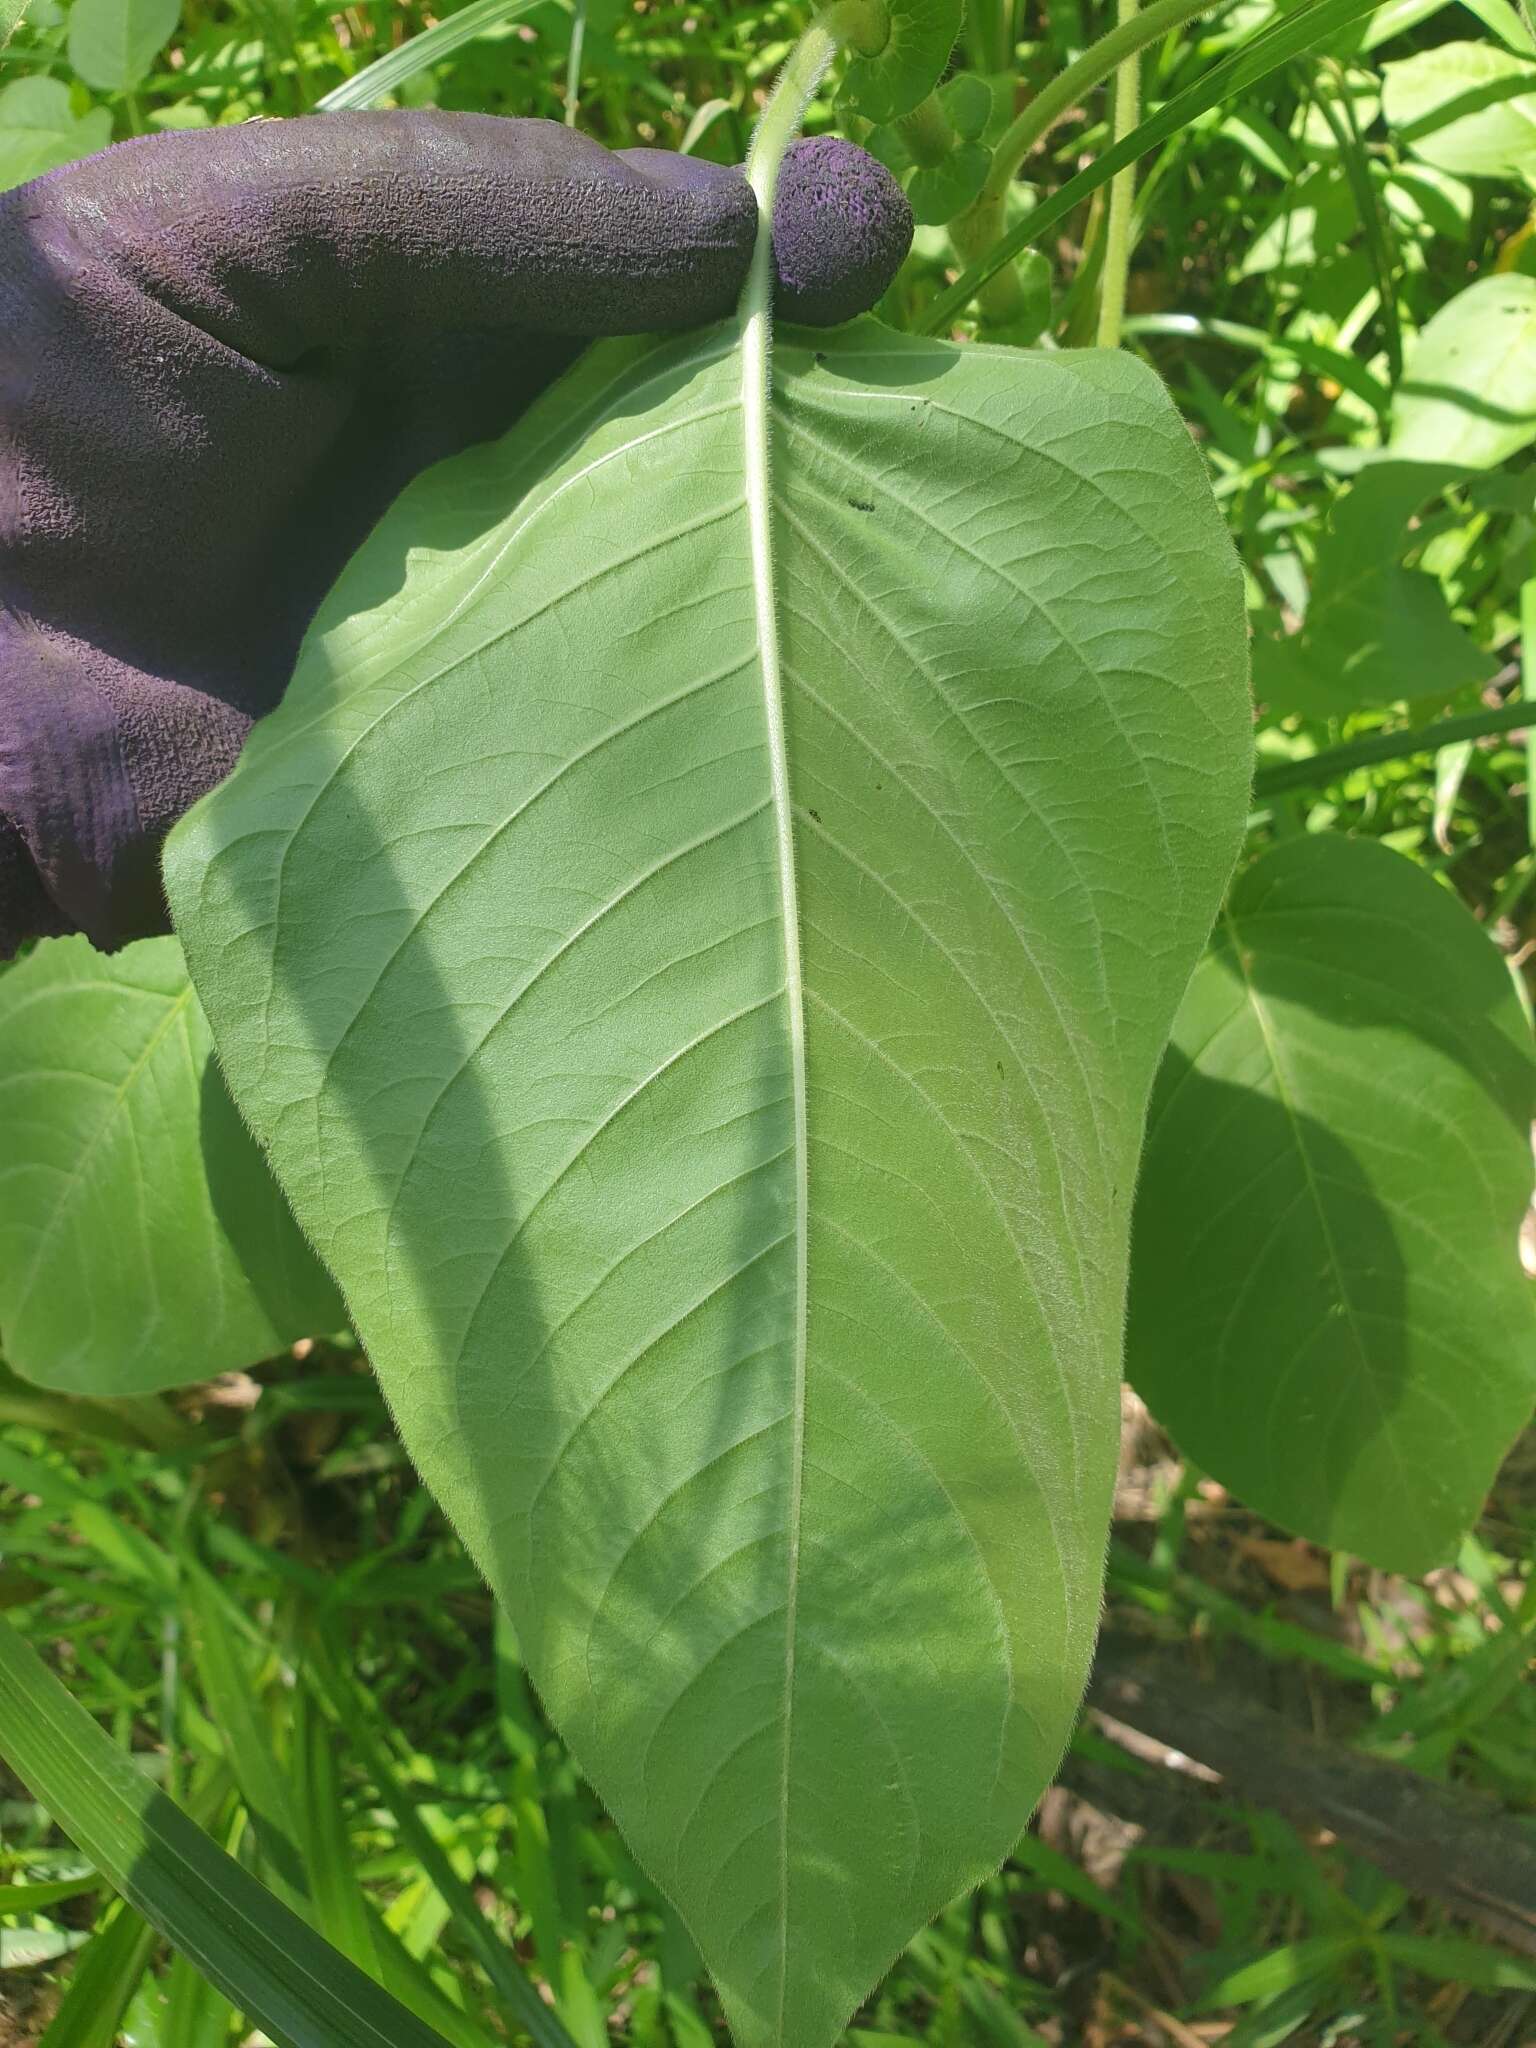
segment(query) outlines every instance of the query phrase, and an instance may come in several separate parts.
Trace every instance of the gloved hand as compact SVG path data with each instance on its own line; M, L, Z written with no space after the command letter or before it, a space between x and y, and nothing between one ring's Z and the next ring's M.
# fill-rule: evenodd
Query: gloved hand
M175 818L231 768L251 723L281 697L306 624L344 562L401 487L427 463L503 431L592 336L687 327L728 313L745 279L757 207L741 173L655 150L614 153L551 122L429 112L331 115L134 140L0 196L0 959L28 937L80 930L105 949L166 928L158 849ZM827 139L797 145L781 175L774 225L781 307L789 318L830 325L872 305L906 254L912 223L905 199L887 171L852 145Z

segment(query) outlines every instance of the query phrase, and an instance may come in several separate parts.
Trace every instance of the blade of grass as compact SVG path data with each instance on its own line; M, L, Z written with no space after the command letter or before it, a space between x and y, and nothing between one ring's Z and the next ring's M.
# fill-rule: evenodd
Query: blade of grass
M1354 200L1367 253L1376 283L1380 318L1391 383L1395 387L1402 380L1403 346L1397 303L1390 220L1372 179L1369 160L1359 129L1347 76L1338 62L1324 58L1317 67L1324 85L1311 95L1333 138Z
M457 1876L448 1857L427 1826L416 1803L372 1729L370 1711L352 1683L338 1669L326 1646L315 1638L304 1657L304 1673L318 1699L344 1734L399 1828L403 1842L449 1908L459 1932L517 2024L526 2030L538 2048L576 2048L568 2032L539 1996L507 1949L499 1942L466 1885Z
M1213 107L1243 91L1332 33L1373 10L1379 0L1319 0L1271 26L1245 47L1229 55L1033 209L933 301L917 324L918 332L935 333L949 326L992 277L1118 173Z
M196 1662L210 1714L217 1727L255 1833L264 1877L286 1904L303 1913L308 1893L299 1849L301 1832L289 1781L280 1766L255 1711L256 1690L248 1664L222 1612L218 1590L196 1571L188 1574L183 1593L193 1620Z
M373 106L419 72L451 54L490 29L530 12L544 0L478 0L384 55L316 101L316 111L338 111Z
M25 1915L43 1912L55 1905L102 1889L99 1876L92 1874L76 1878L28 1884L8 1885L0 1884L0 1915Z
M0 1753L112 1886L282 2048L443 2048L442 2038L366 1977L246 1872L143 1776L48 1670L14 1628L0 1619Z
M1536 713L1523 695L1504 705L1413 730L1376 733L1304 758L1260 769L1255 780L1255 798L1267 798L1296 788L1321 788L1353 769L1390 760L1433 754L1460 741L1518 729L1536 723Z
M1305 370L1351 390L1384 419L1391 406L1391 393L1358 359L1344 351L1305 337L1275 334L1218 317L1203 318L1187 313L1139 314L1125 321L1124 332L1129 335L1186 336L1192 339L1208 339L1262 355L1274 374L1295 374Z
M1384 1933L1375 1944L1386 1958L1413 1972L1480 1991L1536 1990L1536 1963L1504 1954L1488 1944L1458 1937Z
M141 1915L128 1906L118 1906L79 1955L62 2001L37 2048L114 2048L122 2021L151 1961L156 1932Z
M166 1981L166 2014L161 2034L160 2048L225 2048L232 2025L239 2019L234 2009L218 1990L200 1975L182 1954L174 1956Z

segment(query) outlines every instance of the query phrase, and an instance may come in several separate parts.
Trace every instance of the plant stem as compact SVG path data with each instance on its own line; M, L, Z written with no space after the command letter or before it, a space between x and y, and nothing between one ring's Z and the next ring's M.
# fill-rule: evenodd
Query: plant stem
M1002 198L1027 155L1061 116L1074 107L1129 59L1211 7L1215 0L1155 0L1155 4L1128 20L1123 18L1045 87L1020 114L1000 140L978 204Z
M1293 57L1322 42L1372 10L1374 0L1304 0L1302 5L1235 49L1191 85L1161 105L1126 138L1041 200L1030 215L996 237L953 284L939 294L915 320L913 331L925 334L942 333L1015 255L1037 241L1125 165L1187 127L1202 114L1274 72ZM1012 172L1002 181L1005 192ZM1147 21L1157 9L1140 18Z
M1521 645L1521 679L1522 697L1529 704L1536 698L1536 575L1523 582L1520 595ZM1527 738L1527 815L1528 833L1532 847L1536 849L1536 730Z
M958 145L958 137L936 93L931 94L911 113L898 118L894 125L909 149L914 161L922 168L934 168L944 163Z
M575 0L567 65L565 100L565 126L574 127L578 118L581 75L587 19L587 0Z
M1101 280L1097 343L1102 348L1120 347L1132 251L1136 168L1133 163L1116 174L1111 186L1105 251ZM1134 130L1140 118L1141 57L1139 52L1121 62L1115 80L1113 140L1118 143ZM1122 29L1135 23L1138 10L1137 0L1118 0L1117 21Z
M1255 797L1264 798L1298 788L1324 786L1357 767L1434 752L1459 741L1536 725L1536 709L1523 696L1501 706L1407 731L1374 734L1307 757L1260 770L1255 779Z
M991 168L975 203L949 225L950 238L969 269L977 266L1005 235L1007 194L1022 161L1053 124L1129 59L1136 58L1144 48L1213 5L1215 0L1156 0L1152 6L1119 23L1041 91L1006 131L995 151ZM1005 324L1021 310L1023 292L1014 268L999 269L982 287L980 301L985 322Z

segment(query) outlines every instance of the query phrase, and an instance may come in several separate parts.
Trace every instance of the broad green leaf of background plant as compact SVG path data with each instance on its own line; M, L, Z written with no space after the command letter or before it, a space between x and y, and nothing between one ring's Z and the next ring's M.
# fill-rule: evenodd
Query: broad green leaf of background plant
M1391 1569L1416 1575L1450 1558L1536 1398L1536 1317L1517 1242L1532 1183L1530 1131L1536 1088L1529 1029L1505 963L1457 901L1411 862L1375 843L1319 835L1285 843L1243 874L1185 998L1154 1096L1137 1202L1128 1345L1130 1378L1182 1450L1249 1504L1283 1526Z
M1454 463L1469 468L1493 468L1536 439L1536 278L1515 273L1483 277L1443 305L1422 329L1407 357L1404 379L1394 400L1391 452L1404 461Z
M338 1295L303 1240L212 1063L208 1030L175 939L152 939L104 957L81 938L48 940L0 979L0 1126L6 1133L0 1172L0 1343L11 1366L39 1385L97 1397L142 1393L202 1380L265 1358L299 1336L336 1329L346 1320Z
M1493 674L1494 665L1453 617L1437 578L1402 564L1410 520L1431 500L1467 477L1464 468L1446 464L1385 461L1369 465L1340 497L1319 546L1306 617L1300 629L1287 637L1259 637L1254 648L1254 679L1257 698L1273 713L1335 718L1362 707L1425 697L1443 700Z
M0 89L0 191L11 188L107 146L112 139L111 116L106 108L97 108L78 118L73 110L69 89L62 81L38 76L21 77Z
M885 47L875 56L854 56L846 68L841 91L843 102L862 118L878 122L890 121L917 108L942 78L963 22L963 0L887 0L891 34Z
M311 634L286 702L168 848L170 897L234 1092L350 1302L411 1453L513 1618L531 1675L583 1766L701 1946L743 2048L825 2048L912 1933L1015 1842L1068 1736L1091 1650L1114 1462L1129 1210L1148 1088L1238 844L1249 779L1249 718L1239 577L1193 445L1156 379L1129 358L926 344L867 323L777 342L775 548L786 751L756 623L736 330L600 348L507 438L420 479L357 556Z
M1489 42L1456 42L1383 65L1383 110L1387 121L1417 157L1443 171L1461 175L1536 182L1536 63Z
M129 92L145 78L157 57L176 30L181 12L179 0L74 0L69 12L68 57L72 69L89 85L101 92Z

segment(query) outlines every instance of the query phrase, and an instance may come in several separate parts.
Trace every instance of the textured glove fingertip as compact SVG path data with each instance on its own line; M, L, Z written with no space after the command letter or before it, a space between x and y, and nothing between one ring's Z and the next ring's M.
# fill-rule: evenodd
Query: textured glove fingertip
M775 200L773 238L779 310L788 317L815 326L834 326L870 309L890 285L910 249L914 221L908 200L892 174L869 153L838 137L822 137L796 143L784 159Z

